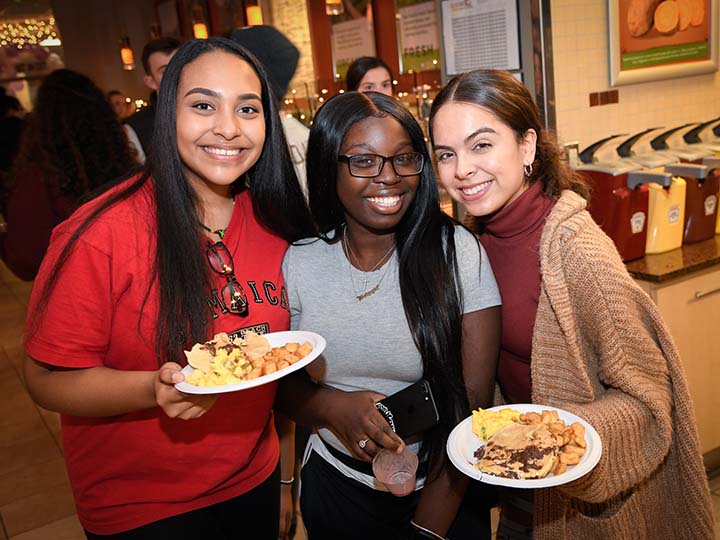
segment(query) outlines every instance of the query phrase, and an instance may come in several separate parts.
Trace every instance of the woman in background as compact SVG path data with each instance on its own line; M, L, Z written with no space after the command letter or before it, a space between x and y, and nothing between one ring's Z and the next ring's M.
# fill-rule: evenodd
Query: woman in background
M375 91L389 96L393 96L393 82L392 73L389 67L380 59L376 57L360 57L351 63L346 74L347 91L355 91L366 92Z
M287 330L290 316L280 265L288 243L313 231L264 69L243 48L224 38L188 41L175 54L164 73L155 123L163 137L156 139L148 170L127 180L80 208L72 217L55 229L50 249L35 283L29 308L24 371L28 390L39 405L61 413L64 454L79 517L89 539L153 540L278 538L280 487L279 446L272 413L276 382L222 396L179 393L174 384L183 381L184 350L223 331L235 338L250 328L259 333ZM283 474L292 475L292 458Z
M376 92L349 92L333 97L319 111L311 129L308 152L309 203L320 234L291 246L283 262L294 329L315 331L328 339L324 354L302 372L286 378L277 397L281 410L299 423L316 428L305 450L300 497L303 521L312 540L344 540L428 538L490 539L489 505L473 497L461 508L469 481L449 462L444 451L449 432L476 407L491 405L499 340L499 297L490 266L475 237L440 210L437 187L423 134L410 112L396 100ZM423 379L429 380L439 411L440 423L421 434L420 442L410 447L420 455L417 490L403 498L395 497L375 481L369 462L383 448L398 449L403 443L376 408L374 403Z
M52 229L68 217L78 207L85 196L106 183L126 175L139 165L129 146L127 137L104 94L88 77L67 69L59 69L48 75L39 87L35 106L23 133L20 149L9 177L10 186L6 204L7 236L0 243L3 261L20 279L33 280L48 247Z
M594 470L577 481L554 488L539 490L507 490L501 497L501 518L497 539L575 540L713 538L713 517L691 401L678 354L654 304L628 274L611 240L599 229L585 209L588 188L562 158L562 151L542 126L538 110L526 88L508 72L481 69L456 77L436 96L431 113L431 133L442 187L475 218L472 224L493 265L503 301L503 329L498 375L500 394L495 398L508 403L533 403L565 409L587 420L600 434L603 455Z

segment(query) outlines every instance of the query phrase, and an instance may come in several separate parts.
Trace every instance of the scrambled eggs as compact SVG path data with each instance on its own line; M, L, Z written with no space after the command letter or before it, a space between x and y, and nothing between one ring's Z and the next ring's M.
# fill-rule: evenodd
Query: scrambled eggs
M228 346L216 349L215 355L210 362L210 370L206 373L199 369L195 369L188 378L188 383L198 386L218 386L238 383L247 378L253 367L244 353L238 348L232 348L228 354Z
M520 414L518 411L508 408L497 411L485 410L481 408L472 412L472 427L473 433L479 437L484 441L486 441L499 430L508 425L518 420Z

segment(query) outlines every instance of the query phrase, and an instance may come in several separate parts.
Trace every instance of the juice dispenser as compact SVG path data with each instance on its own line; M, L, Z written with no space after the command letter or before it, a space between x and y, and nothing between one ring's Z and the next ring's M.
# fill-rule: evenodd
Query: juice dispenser
M632 149L641 140L645 142L648 134L662 128L661 127L650 128L636 134L625 141L616 149L619 156L636 162L649 170L657 172L663 172L662 167L666 165L679 162L679 158L665 151L655 151L648 145L649 148L644 151L637 152Z
M714 236L717 222L717 201L720 185L717 175L709 174L710 169L707 165L683 164L666 166L666 171L674 176L680 176L687 181L685 204L684 228L683 243L693 243L709 239Z
M675 177L668 173L658 173L655 182L647 184L649 192L648 221L647 227L646 250L647 254L663 253L681 247L683 239L686 183L684 179Z
M690 126L694 126L697 124L687 124L670 129L653 138L650 143L653 149L666 152L677 157L680 162L701 164L702 158L712 155L712 152L706 148L694 146L688 146L684 144L681 146L671 146L667 143L669 138L682 130Z

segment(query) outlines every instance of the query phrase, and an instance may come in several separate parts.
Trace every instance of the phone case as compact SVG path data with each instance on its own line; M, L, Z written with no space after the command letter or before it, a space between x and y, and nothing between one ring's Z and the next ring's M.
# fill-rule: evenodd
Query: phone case
M437 424L439 420L439 414L429 384L426 380L422 380L376 403L376 407L383 415L393 429L401 438L405 439L423 432Z

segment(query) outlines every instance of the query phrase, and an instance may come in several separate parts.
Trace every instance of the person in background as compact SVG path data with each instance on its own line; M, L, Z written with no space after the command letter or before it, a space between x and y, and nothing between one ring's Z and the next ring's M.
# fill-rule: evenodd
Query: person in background
M21 133L24 126L24 120L26 112L20 102L16 97L6 94L4 87L0 87L0 173L9 171L18 149Z
M355 91L366 92L373 91L382 93L388 96L393 96L393 83L392 72L388 66L380 59L376 57L360 57L351 63L346 74L346 83L348 91Z
M688 538L707 540L714 538L712 506L701 456L693 410L678 353L654 303L629 276L613 244L586 211L587 186L562 158L562 150L541 124L539 111L527 89L507 71L478 70L455 77L434 99L429 124L441 185L474 218L472 224L492 263L503 300L503 330L498 374L499 402L532 403L568 410L589 422L598 432L603 445L600 462L590 473L576 481L550 489L505 491L501 498L501 516L497 539L540 539L607 540L613 538L675 539Z
M126 123L135 133L145 154L149 152L153 139L155 115L155 104L160 87L163 75L170 61L180 45L180 41L172 37L161 37L150 41L144 46L142 54L142 64L145 72L144 81L145 85L152 90L148 105L126 119Z
M292 329L316 331L328 340L324 354L304 370L285 378L278 395L278 408L301 424L316 428L305 449L300 498L303 521L312 540L325 540L450 538L454 540L490 538L489 506L483 506L474 498L461 508L469 480L453 467L444 451L449 432L475 408L491 406L500 333L500 299L490 265L475 237L441 211L436 182L423 134L410 112L395 99L378 93L347 92L331 98L319 111L311 128L307 163L310 207L321 235L291 245L283 263L291 312ZM395 497L375 481L369 462L383 448L398 449L403 443L376 408L374 403L423 379L429 381L439 410L440 424L427 430L411 448L420 455L417 489L407 497Z
M7 233L0 243L0 252L6 265L21 279L33 280L48 247L52 229L70 215L91 192L103 185L127 174L138 165L124 132L103 92L87 76L62 68L48 75L39 87L34 108L23 134L19 152L9 176L9 188L6 213Z
M31 296L25 346L27 357L24 368L28 390L39 405L62 414L64 453L80 519L88 538L159 539L196 539L277 538L280 494L279 447L272 414L276 382L222 396L179 393L174 384L183 381L180 363L185 364L184 351L222 331L235 338L248 330L274 332L288 329L290 315L280 266L288 243L308 234L313 227L289 154L267 79L255 58L229 39L212 38L186 42L168 64L157 103L157 125L163 132L145 170L87 204L54 232L53 241Z
M122 124L128 138L129 142L136 154L137 159L141 164L145 164L146 156L144 150L136 133L124 120L130 116L133 107L124 94L117 90L110 90L107 95L111 105L118 119Z
M5 87L0 87L0 214L5 214L7 210L7 200L9 184L8 175L17 154L22 131L25 124L25 111L21 103L15 96L7 95Z
M132 114L132 110L133 108L131 104L124 94L118 90L110 90L107 94L108 99L119 121L123 121Z
M299 50L285 35L272 26L262 25L232 29L230 38L249 50L261 63L267 71L278 108L281 109L283 100L288 90L288 86L295 73L300 56ZM284 114L280 111L280 115L296 173L305 192L307 192L307 184L305 163L309 130L305 125L293 116Z

